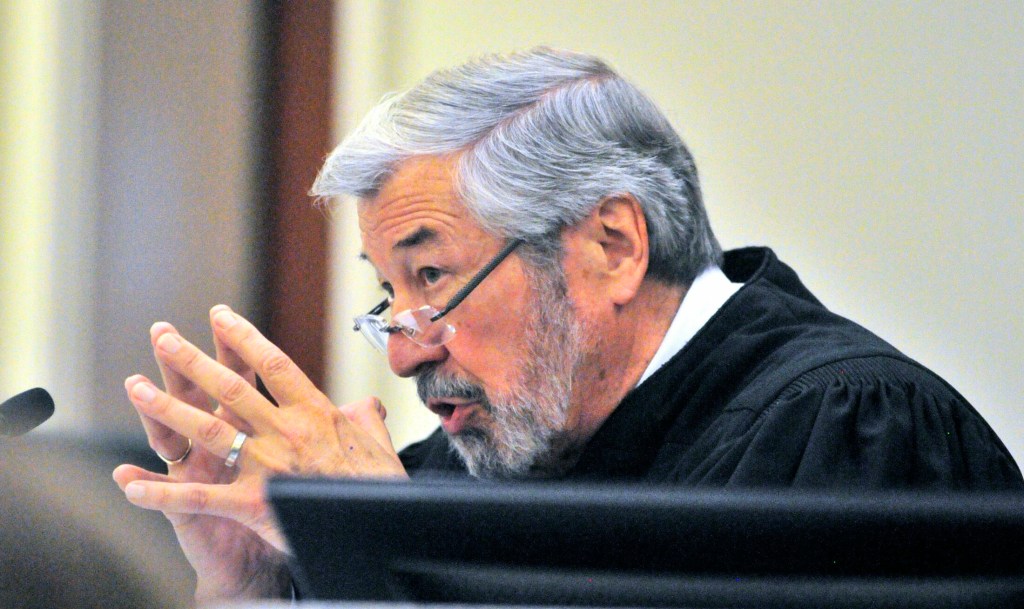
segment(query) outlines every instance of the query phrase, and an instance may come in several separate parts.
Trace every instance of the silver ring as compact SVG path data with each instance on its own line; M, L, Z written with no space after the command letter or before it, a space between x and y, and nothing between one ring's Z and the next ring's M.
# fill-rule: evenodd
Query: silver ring
M182 463L189 455L192 449L193 445L191 438L187 438L188 442L186 449L180 457L176 459L169 459L163 455L158 451L154 450L155 453L165 464L170 465Z
M248 437L244 432L238 431L232 443L228 454L225 460L225 466L229 468L234 467L241 452L244 443Z

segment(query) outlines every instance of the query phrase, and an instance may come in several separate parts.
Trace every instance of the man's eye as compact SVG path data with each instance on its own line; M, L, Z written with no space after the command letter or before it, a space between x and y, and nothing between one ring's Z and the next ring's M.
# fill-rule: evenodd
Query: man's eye
M430 267L426 267L418 271L423 281L427 284L433 284L440 280L443 275L442 271L436 268Z
M391 284L387 282L381 283L381 287L387 294L390 299L394 299L394 292L393 288Z

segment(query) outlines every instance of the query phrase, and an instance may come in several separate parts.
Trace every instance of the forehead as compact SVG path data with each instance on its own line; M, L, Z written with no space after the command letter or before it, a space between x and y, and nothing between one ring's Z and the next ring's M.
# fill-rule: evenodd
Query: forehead
M375 197L360 202L358 208L359 224L365 255L376 263L388 258L396 247L407 248L425 243L450 241L475 242L485 237L486 233L461 202L455 188L455 159L448 157L415 157L402 163L381 188Z

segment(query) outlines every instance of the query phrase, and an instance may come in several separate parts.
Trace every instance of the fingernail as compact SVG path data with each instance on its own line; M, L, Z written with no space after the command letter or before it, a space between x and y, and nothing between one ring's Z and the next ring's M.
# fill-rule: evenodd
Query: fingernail
M157 395L154 387L146 382L138 382L132 389L132 396L138 400L149 403L153 401Z
M138 500L145 496L145 488L143 484L133 482L128 484L125 488L124 492L126 497L130 500Z
M173 331L173 326L168 323L163 321L159 321L151 325L150 330L150 337L156 337L160 332L169 330Z
M172 334L165 334L159 338L156 344L160 349L172 354L177 353L181 347L181 342L179 338Z
M219 327L226 329L231 327L237 323L236 315L226 309L225 311L221 311L216 314L213 319L215 324Z
M136 374L126 378L124 384L126 391L130 391L132 386L136 383L146 379L142 375Z

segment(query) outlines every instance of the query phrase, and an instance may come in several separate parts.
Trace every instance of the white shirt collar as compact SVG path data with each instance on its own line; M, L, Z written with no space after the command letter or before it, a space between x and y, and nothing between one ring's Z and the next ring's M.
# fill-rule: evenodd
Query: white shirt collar
M711 266L704 270L694 281L686 293L678 310L659 348L638 383L642 383L664 365L690 341L693 337L743 284L731 282L718 266Z

